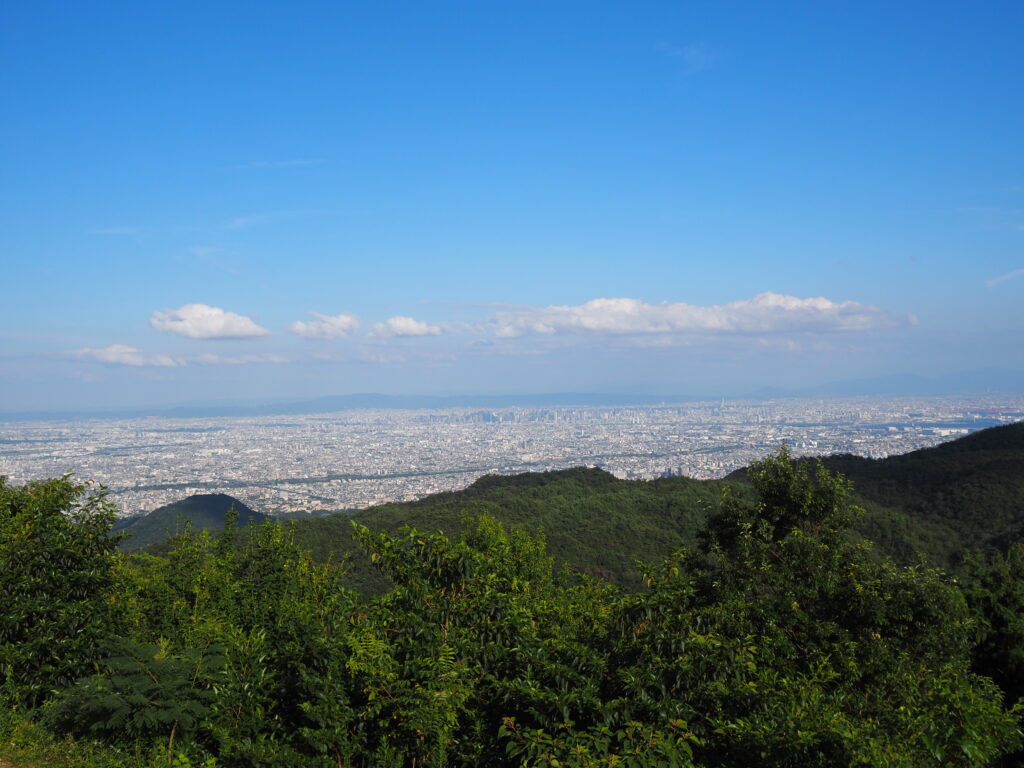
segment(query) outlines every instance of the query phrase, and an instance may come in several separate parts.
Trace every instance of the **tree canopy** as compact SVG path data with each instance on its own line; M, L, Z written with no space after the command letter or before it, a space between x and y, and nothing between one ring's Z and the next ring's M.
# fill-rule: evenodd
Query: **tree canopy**
M186 531L175 538L165 556L117 554L102 496L84 499L69 480L19 488L3 487L3 566L19 593L17 615L4 608L5 627L3 659L19 673L8 677L7 696L35 708L24 715L53 733L136 753L141 765L170 760L226 766L656 766L981 766L994 764L1019 748L1019 715L987 673L1005 662L1004 643L1019 643L1014 623L984 599L1004 607L1017 598L985 584L1017 562L978 560L976 579L965 589L935 568L895 565L850 530L861 511L851 504L849 483L818 463L794 462L786 450L751 467L752 495L725 493L694 545L641 568L642 588L630 591L557 563L547 550L545 532L508 527L483 514L457 536L408 528L396 535L353 525L355 542L392 587L368 599L346 588L342 566L316 561L296 540L294 524L268 521L241 537L232 523L220 534ZM41 646L77 642L84 662L51 675ZM57 581L80 585L63 593L65 622L41 622L52 610L37 597ZM15 567L51 569L50 581L15 584ZM68 559L68 542L92 542L89 558ZM75 618L95 611L86 642ZM36 525L31 547L16 547L28 524ZM55 519L34 524L42 508L57 510Z

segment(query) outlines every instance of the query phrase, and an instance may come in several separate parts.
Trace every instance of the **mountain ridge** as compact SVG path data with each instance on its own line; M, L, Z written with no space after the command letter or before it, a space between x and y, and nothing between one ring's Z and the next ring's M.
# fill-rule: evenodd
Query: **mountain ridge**
M383 504L350 514L340 513L294 521L297 539L319 559L347 560L351 585L363 592L379 593L388 586L352 540L351 522L394 534L406 526L458 536L480 515L489 515L506 525L532 531L543 530L557 561L632 589L642 587L636 560L657 561L680 547L691 547L708 514L720 506L724 492L745 496L752 492L744 469L718 481L675 477L649 481L621 480L601 469L581 467L558 471L483 476L464 489L431 495L415 501ZM934 447L876 460L840 454L820 459L829 470L847 476L853 484L853 501L865 510L854 529L875 542L880 553L911 564L921 552L935 566L956 568L966 549L1005 546L1024 536L1024 422L986 429Z

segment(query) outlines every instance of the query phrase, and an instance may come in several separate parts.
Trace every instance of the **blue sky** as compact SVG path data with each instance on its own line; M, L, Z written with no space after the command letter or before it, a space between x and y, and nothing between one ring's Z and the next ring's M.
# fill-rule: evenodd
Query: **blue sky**
M129 406L357 392L420 393L589 391L703 394L911 372L933 375L985 367L1024 370L1024 6L1018 3L228 3L36 3L6 4L0 14L0 244L6 286L0 308L0 410Z

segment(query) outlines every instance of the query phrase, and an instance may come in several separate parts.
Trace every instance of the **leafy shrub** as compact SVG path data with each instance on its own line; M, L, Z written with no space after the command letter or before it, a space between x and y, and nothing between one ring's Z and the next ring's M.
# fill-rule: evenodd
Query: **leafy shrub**
M213 758L224 768L259 766L415 766L424 768L654 766L851 766L981 768L1019 746L1018 711L1007 711L993 682L972 671L972 643L980 637L990 659L1002 659L997 639L1017 632L993 610L971 612L956 584L929 567L898 567L849 532L859 512L849 504L849 484L817 464L792 462L786 450L751 467L752 495L726 495L708 523L699 553L681 550L643 573L644 590L628 592L566 569L556 570L542 535L510 530L485 515L458 538L406 529L400 536L355 529L358 544L393 589L366 602L344 588L341 569L316 562L296 543L294 526L268 522L236 540L232 524L218 537L187 532L174 541L166 558L102 559L101 600L76 591L70 599L71 613L91 607L116 619L126 639L97 627L86 645L91 670L47 707L47 723L88 743L99 737L112 749L181 764ZM1005 570L998 564L975 588L986 595ZM29 631L8 653L19 654L38 639ZM9 688L20 692L24 683L9 666ZM1016 605L1016 586L996 602ZM3 535L16 537L20 528L8 518ZM104 657L100 640L115 637Z
M146 646L121 637L108 643L108 655L99 664L100 672L82 679L51 701L46 708L46 721L57 732L122 744L166 742L168 750L172 750L176 740L188 743L193 739L210 713L210 704L213 698L209 681L223 663L222 659L212 654L171 648L168 642L153 646Z
M90 670L105 639L115 630L118 618L116 568L122 556L117 552L118 537L110 534L115 518L113 506L108 502L102 489L93 490L66 477L12 487L0 476L0 595L4 595L0 610L0 671L9 670L21 704L37 705L54 690L65 687Z

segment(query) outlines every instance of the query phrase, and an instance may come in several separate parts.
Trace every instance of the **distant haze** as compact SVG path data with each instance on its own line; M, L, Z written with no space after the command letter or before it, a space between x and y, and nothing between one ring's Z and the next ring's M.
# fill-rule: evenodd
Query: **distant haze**
M0 411L0 421L102 417L160 416L178 418L304 414L357 409L426 409L479 408L652 405L716 400L723 398L754 400L819 397L824 398L993 394L1024 394L1024 373L990 370L965 372L933 379L917 375L909 375L827 382L798 388L763 387L756 390L694 393L664 393L660 394L583 392L443 395L359 393L287 400L240 400L216 402L180 403L142 407L127 407L9 411Z

